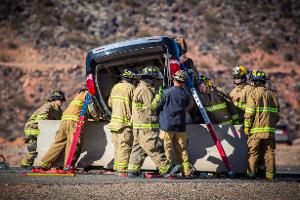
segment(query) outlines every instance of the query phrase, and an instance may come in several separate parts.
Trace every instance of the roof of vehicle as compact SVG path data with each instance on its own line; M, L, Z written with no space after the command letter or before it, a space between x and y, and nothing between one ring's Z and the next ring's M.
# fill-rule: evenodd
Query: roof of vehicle
M87 74L94 70L93 68L98 64L104 62L108 62L112 60L122 59L130 57L137 57L141 55L152 54L163 54L169 52L174 58L179 59L179 49L176 43L172 38L164 36L154 36L150 37L147 37L128 40L114 43L98 47L93 49L88 52L86 60L86 68Z

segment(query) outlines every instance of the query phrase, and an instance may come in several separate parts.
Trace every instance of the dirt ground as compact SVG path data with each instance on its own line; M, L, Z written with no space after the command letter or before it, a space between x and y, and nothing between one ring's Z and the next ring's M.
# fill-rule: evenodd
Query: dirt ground
M41 199L45 200L50 199L157 199L207 199L211 200L216 199L264 199L268 200L291 199L300 199L300 179L293 179L285 178L270 182L263 180L249 180L240 178L236 179L204 179L182 180L148 179L135 179L121 178L110 175L77 175L74 177L25 177L20 175L20 172L10 172L0 171L0 199ZM294 145L290 146L283 144L278 144L276 152L277 165L277 169L288 171L289 170L300 170L300 139L294 141ZM1 154L5 154L10 164L14 166L18 166L21 156L25 151L25 147L21 139L11 142L1 142Z
M124 181L89 183L73 183L39 184L25 183L27 184L20 184L0 183L0 199L42 199L44 200L51 199L135 199L207 199L211 200L215 199L222 200L229 199L233 200L238 199L257 199L274 200L285 199L290 200L295 199L300 199L300 186L299 182L291 181L279 181L269 182L261 180L252 180L208 179L202 179L195 181L192 180L188 181L165 180L149 181L132 181L122 177L129 182Z

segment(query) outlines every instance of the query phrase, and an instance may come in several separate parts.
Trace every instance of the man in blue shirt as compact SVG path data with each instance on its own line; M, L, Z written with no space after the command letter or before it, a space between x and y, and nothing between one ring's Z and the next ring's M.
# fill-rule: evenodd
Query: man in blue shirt
M173 82L174 86L166 90L164 93L162 102L158 110L161 111L160 116L160 136L164 141L165 156L171 161L171 146L173 144L176 161L182 165L183 176L188 178L193 176L193 169L190 163L187 148L187 136L185 132L186 130L186 110L189 106L190 97L188 93L184 88L185 85L186 75L185 71L179 69L173 76Z

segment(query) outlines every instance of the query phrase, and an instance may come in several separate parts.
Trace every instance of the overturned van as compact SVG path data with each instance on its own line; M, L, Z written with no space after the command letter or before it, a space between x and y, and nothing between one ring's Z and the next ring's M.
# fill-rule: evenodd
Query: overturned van
M164 76L163 85L171 85L171 74L178 70L180 66L179 62L180 54L180 49L175 41L171 38L163 36L154 36L129 40L95 48L88 52L86 60L86 84L95 106L96 110L101 114L103 121L99 123L88 122L83 131L84 138L82 148L82 154L78 162L78 166L86 167L89 166L101 166L112 169L114 151L111 141L111 136L107 127L110 118L111 112L107 104L110 92L113 86L120 81L120 73L126 68L132 68L138 71L147 66L152 65L160 67L161 71ZM226 172L226 169L211 137L207 130L205 125L195 124L187 124L187 132L189 140L189 147L190 161L198 171L219 172ZM247 152L246 137L241 131L241 126L223 126L215 125L215 128L234 171L240 173L246 171L247 165ZM38 148L39 154L36 163L40 159L50 146L60 122L56 121L40 121L39 126L41 133L38 139ZM154 170L156 165L148 158L147 158L142 169L149 170Z

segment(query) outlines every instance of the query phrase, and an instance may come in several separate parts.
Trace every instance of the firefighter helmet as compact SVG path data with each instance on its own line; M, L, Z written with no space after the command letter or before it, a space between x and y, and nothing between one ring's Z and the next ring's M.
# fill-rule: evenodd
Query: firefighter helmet
M267 78L266 73L261 70L255 70L251 72L250 77L249 77L251 82L266 82Z
M159 79L163 79L163 76L158 67L154 66L147 66L149 67L145 67L144 70L143 68L141 74L139 75L143 78Z
M212 87L213 85L212 81L208 78L205 76L201 74L200 76L199 74L199 80L200 84L206 84L204 85L208 86Z
M48 101L53 101L57 100L66 101L64 92L60 91L54 91L49 98Z
M136 76L136 72L135 74L132 70L126 69L122 72L121 76L124 78L131 79L136 79L137 77Z
M171 77L177 81L181 82L185 82L185 81L187 77L187 75L185 71L184 70L180 70L178 71Z
M236 66L232 69L232 71L233 77L237 78L241 78L246 77L247 73L247 69L243 66L242 65L238 65Z

